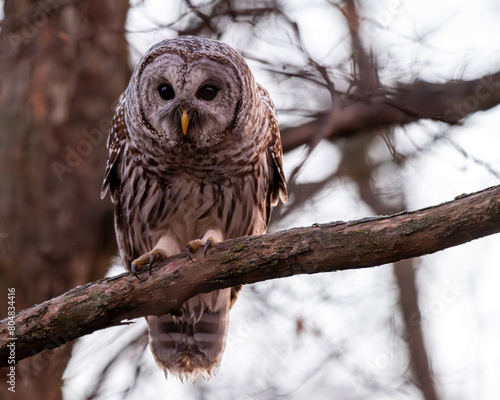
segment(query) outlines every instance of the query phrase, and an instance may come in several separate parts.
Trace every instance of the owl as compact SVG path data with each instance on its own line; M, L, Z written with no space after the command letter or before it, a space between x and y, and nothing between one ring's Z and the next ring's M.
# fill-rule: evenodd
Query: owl
M115 228L120 255L125 267L135 274L166 258L186 251L189 258L201 247L205 253L212 246L226 239L265 233L270 219L272 207L288 199L282 164L282 146L274 106L267 91L257 84L245 60L228 45L216 40L187 36L161 41L147 51L136 67L127 88L121 97L115 112L108 141L108 156L101 198L109 191L115 210ZM150 349L156 361L165 373L194 381L201 377L208 379L216 371L224 351L229 312L240 287L219 290L195 296L182 305L177 315L147 316Z

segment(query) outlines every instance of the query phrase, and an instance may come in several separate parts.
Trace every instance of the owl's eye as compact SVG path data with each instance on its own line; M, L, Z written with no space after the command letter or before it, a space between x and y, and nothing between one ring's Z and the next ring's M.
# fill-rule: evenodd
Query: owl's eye
M174 90L170 84L163 84L158 87L158 91L160 95L161 98L165 100L171 100L175 97L175 93Z
M197 97L202 100L209 101L213 100L216 96L219 90L220 89L212 85L206 84L208 85L204 85L199 88L196 94Z

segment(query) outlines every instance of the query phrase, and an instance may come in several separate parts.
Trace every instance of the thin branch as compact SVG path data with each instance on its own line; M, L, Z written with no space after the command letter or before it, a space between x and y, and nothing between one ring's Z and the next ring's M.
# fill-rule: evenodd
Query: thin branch
M289 151L299 146L310 142L328 119L331 114L335 113L334 123L329 124L328 138L333 139L346 137L365 129L370 129L392 125L403 125L423 119L429 119L444 122L451 125L459 124L463 119L476 112L490 109L500 103L500 72L477 79L468 81L453 81L445 83L432 83L421 81L408 84L400 84L395 88L380 88L375 91L351 94L345 94L342 103L337 103L334 110L324 112L317 118L299 126L282 129L282 141L284 152Z
M495 233L500 232L500 185L473 194L461 196L450 202L416 211L346 222L335 222L303 228L297 228L272 234L234 239L218 244L203 260L203 255L197 255L194 264L184 255L173 256L160 266L154 268L151 276L146 272L142 274L143 282L128 273L77 287L58 297L24 310L11 319L0 320L0 367L7 366L12 343L15 343L15 356L18 361L46 349L58 347L67 342L100 329L122 324L124 320L145 316L178 312L180 305L194 295L218 289L299 274L309 274L371 267L432 253ZM15 326L14 341L9 334L9 323Z

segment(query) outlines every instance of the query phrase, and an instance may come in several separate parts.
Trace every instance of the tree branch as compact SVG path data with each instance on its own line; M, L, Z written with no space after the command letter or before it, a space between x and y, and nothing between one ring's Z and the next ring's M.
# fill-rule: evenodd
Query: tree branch
M180 305L196 294L233 286L294 275L363 268L380 265L432 253L495 233L500 232L500 185L476 193L460 196L450 202L416 211L346 222L335 222L303 228L297 228L272 234L234 239L219 244L207 254L206 260L199 254L193 263L184 255L174 256L154 269L151 276L146 273L141 274L142 282L128 273L77 287L58 297L24 310L11 319L0 320L0 367L7 366L11 343L15 343L15 356L18 361L46 349L55 348L71 340L104 328L121 324L127 319L178 311ZM9 324L15 324L14 341L9 336Z
M419 81L409 84L400 84L394 89L384 88L368 93L361 88L361 93L345 94L342 102L335 105L336 109L341 108L341 112L336 112L334 121L329 126L328 138L343 138L365 129L370 129L393 125L403 125L423 119L430 119L444 122L453 125L458 123L466 117L475 112L492 108L500 103L500 72L477 79L468 81L453 81L445 83L432 83ZM318 131L327 121L333 111L321 113L318 118L298 126L281 129L283 150L287 152L301 145L310 143Z

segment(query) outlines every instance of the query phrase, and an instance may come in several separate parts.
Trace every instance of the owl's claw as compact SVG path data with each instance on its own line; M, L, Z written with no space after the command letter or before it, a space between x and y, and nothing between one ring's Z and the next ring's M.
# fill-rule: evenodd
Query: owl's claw
M204 258L206 258L206 256L208 249L213 243L214 239L211 237L209 237L205 243L204 248Z
M166 257L162 250L158 249L155 249L149 253L144 254L132 262L131 269L132 274L138 279L142 281L144 279L140 279L137 272L141 272L144 266L149 265L149 273L151 276L153 264L157 262L164 260Z
M204 246L200 239L196 240L194 240L189 242L186 247L186 251L189 258L193 263L194 261L192 254L193 254L200 248Z
M186 250L188 258L193 262L194 262L194 259L193 259L191 254L195 252L198 249L194 247L191 242L189 242L186 247Z
M186 247L187 254L189 258L193 263L194 261L192 254L195 253L198 249L203 248L204 250L204 258L206 258L206 255L208 250L210 246L215 245L218 243L212 237L208 237L206 241L204 242L200 239L194 240L189 242Z
M138 280L142 281L145 279L141 279L138 275L137 272L141 271L140 270L140 268L138 264L132 263L131 267L131 271L132 273Z

